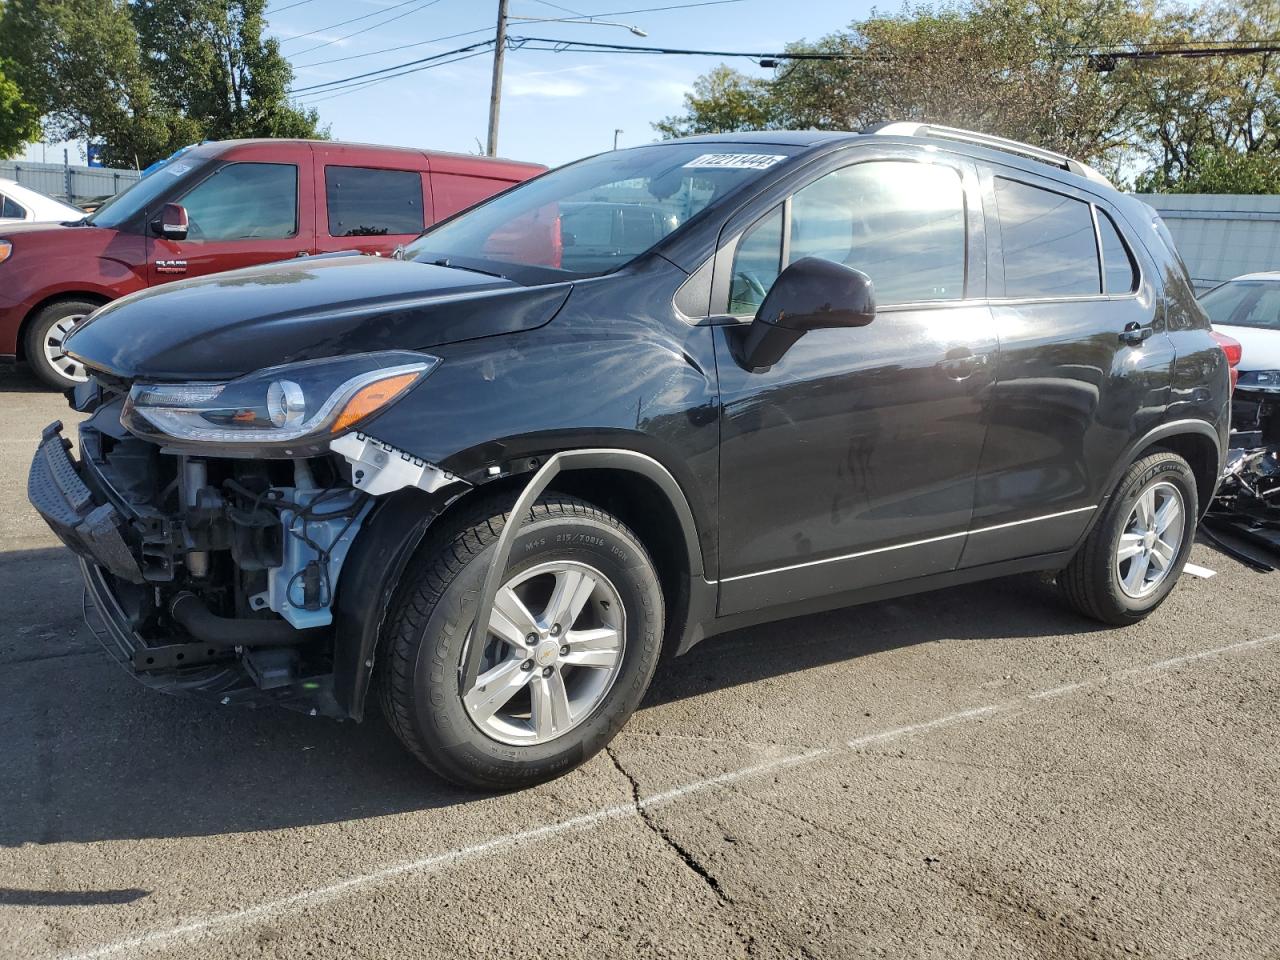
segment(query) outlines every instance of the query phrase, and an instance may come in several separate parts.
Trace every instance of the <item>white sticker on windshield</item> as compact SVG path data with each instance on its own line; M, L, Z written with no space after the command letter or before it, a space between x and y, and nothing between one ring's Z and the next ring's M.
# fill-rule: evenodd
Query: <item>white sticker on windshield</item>
M701 155L684 165L685 168L718 168L741 169L765 169L787 158L784 155L735 153L723 154L710 153Z
M175 163L162 169L171 176L179 176L191 169L191 165L184 163Z

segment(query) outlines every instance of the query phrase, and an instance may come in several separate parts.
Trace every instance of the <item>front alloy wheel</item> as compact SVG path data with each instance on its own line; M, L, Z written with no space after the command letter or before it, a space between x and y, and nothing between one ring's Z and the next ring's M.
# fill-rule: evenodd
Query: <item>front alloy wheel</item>
M404 744L428 767L458 784L483 789L513 789L553 779L584 763L608 743L639 704L659 660L664 624L663 598L654 564L643 544L622 521L594 505L572 497L549 493L535 503L514 541L504 579L485 630L474 627L483 582L512 499L510 492L464 502L434 525L405 573L384 628L374 671L384 714ZM483 643L474 684L463 690L472 643Z
M617 590L603 573L586 563L555 561L537 565L508 580L496 595L485 648L475 686L462 695L469 716L481 731L498 742L515 745L542 744L565 734L582 722L609 692L621 668L625 639L625 610ZM464 648L458 676L463 676L473 636Z

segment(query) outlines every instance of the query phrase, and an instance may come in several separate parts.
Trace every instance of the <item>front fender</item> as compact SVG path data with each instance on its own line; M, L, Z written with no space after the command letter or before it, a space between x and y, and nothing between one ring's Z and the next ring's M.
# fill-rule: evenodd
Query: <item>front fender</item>
M346 714L356 720L362 719L380 633L391 606L393 595L408 563L431 525L452 500L443 495L430 495L409 487L382 498L367 518L347 557L335 594L334 615L334 696Z

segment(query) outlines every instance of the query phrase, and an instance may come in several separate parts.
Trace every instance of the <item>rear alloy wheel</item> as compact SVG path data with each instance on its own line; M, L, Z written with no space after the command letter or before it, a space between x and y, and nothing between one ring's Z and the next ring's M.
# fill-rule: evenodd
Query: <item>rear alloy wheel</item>
M1173 569L1182 545L1185 507L1181 492L1174 484L1164 481L1148 485L1142 490L1126 522L1125 530L1117 542L1115 553L1115 569L1121 588L1127 596L1139 601L1158 589Z
M1085 616L1120 626L1144 618L1163 602L1180 576L1193 544L1198 505L1194 475L1183 457L1168 451L1160 451L1139 460L1129 467L1092 531L1057 580L1069 603Z
M25 349L27 361L36 375L47 384L59 390L63 390L88 380L88 372L83 364L65 352L65 340L74 328L99 306L95 303L78 300L63 300L47 306L36 315L27 331Z
M481 789L515 789L552 779L585 762L610 741L640 703L658 662L664 625L663 599L654 563L636 536L616 518L586 501L549 493L535 503L514 541L509 562L485 630L475 627L479 595L509 508L510 496L484 498L445 517L431 530L405 574L385 625L374 674L385 716L404 744L425 764L454 783ZM483 645L474 682L466 685L466 667L476 642Z

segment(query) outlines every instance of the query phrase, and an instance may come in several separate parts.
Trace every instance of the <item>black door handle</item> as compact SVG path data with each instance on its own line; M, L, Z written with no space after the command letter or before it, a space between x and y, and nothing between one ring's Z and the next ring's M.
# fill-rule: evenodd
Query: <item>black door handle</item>
M1130 322L1124 327L1123 331L1119 334L1119 338L1122 342L1133 345L1140 344L1150 337L1153 332L1153 328L1149 325L1142 325L1136 322Z

